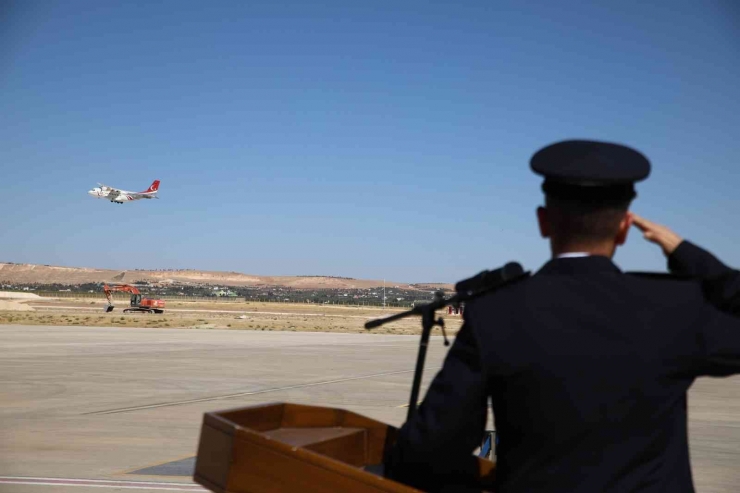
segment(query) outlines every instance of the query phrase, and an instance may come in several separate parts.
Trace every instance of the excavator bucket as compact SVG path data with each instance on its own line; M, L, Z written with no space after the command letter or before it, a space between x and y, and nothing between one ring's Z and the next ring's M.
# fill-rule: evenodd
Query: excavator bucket
M105 313L109 313L109 312L113 311L114 307L113 305L109 305L105 307Z

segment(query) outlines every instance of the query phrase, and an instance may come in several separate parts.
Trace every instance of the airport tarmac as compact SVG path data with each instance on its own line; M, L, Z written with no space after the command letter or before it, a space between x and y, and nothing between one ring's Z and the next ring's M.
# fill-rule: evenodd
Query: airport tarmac
M0 390L0 492L62 492L126 486L137 491L161 491L162 485L143 485L141 481L192 484L191 476L165 475L168 463L185 461L195 455L202 417L205 412L276 401L315 404L346 408L398 426L404 420L418 344L418 337L363 334L112 328L1 325L0 330L0 371L3 381ZM439 366L446 350L440 338L434 338L428 352L427 377L431 377ZM119 483L86 483L74 482L51 484L49 480L25 480L17 478L47 478L69 480L105 480ZM136 474L144 469L165 465L153 474Z
M204 491L192 482L191 473L203 412L283 401L345 408L399 426L404 420L419 338L397 335L134 328L0 325L0 437L0 493L72 493L96 489L139 492L180 491ZM691 454L697 491L704 493L737 491L740 475L740 378L699 380L692 390L690 397ZM434 337L429 349L425 385L439 367L446 351L440 337Z

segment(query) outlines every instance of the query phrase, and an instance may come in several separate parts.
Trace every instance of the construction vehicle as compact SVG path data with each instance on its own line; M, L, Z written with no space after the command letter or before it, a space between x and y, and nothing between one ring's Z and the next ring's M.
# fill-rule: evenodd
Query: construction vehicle
M110 312L114 309L111 294L114 291L119 291L131 293L130 303L130 307L123 310L124 313L131 312L160 313L164 313L165 302L159 299L143 298L140 292L136 287L129 285L114 285L109 287L106 283L103 288L105 294L108 301L108 305L105 309L106 314Z

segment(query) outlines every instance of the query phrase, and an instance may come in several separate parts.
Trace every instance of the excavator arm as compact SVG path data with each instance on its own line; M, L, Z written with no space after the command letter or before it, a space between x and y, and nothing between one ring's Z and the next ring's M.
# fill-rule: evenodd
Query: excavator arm
M113 310L114 306L112 303L111 292L107 285L104 285L104 293L106 297L108 302L108 306L105 307L105 312L107 313Z
M136 295L140 294L140 291L136 287L128 285L114 285L109 287L107 284L104 284L103 290L108 302L108 306L105 307L105 312L107 313L111 312L114 308L112 301L111 292L116 291L127 292Z

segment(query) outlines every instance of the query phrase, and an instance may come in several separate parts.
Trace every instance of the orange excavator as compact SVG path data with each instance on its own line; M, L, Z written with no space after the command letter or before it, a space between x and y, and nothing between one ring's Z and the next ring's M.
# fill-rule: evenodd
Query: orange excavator
M129 285L115 285L110 287L106 284L103 289L109 304L105 309L106 314L110 312L115 308L112 302L111 293L114 291L119 291L131 293L130 303L130 307L123 310L124 313L131 312L164 313L165 302L159 299L143 298L140 292L136 287Z

